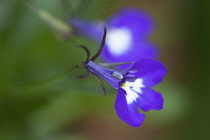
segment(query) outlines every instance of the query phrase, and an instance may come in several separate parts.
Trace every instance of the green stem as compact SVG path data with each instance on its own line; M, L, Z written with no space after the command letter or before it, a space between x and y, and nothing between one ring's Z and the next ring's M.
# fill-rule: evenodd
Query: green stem
M36 88L40 88L48 84L50 84L54 82L59 80L60 79L64 77L75 69L80 67L78 66L80 65L75 65L75 66L68 69L62 73L60 73L54 76L47 79L42 80L32 83L29 84L21 88L25 90L28 89L28 90L32 88L32 89Z

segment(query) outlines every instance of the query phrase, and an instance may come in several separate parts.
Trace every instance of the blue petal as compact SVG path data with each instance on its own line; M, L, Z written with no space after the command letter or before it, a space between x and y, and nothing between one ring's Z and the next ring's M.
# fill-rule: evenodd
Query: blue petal
M161 110L163 107L164 101L162 95L154 90L150 88L142 88L141 91L142 89L142 93L138 95L140 95L140 98L137 98L137 102L139 107L144 111L155 110Z
M158 51L155 44L149 43L148 39L148 35L149 35L153 32L154 26L154 22L152 18L146 13L138 9L132 8L124 8L111 16L108 20L107 25L107 37L104 49L101 54L101 57L104 61L109 62L133 62L139 60L143 58L157 58L158 54ZM117 68L122 70L126 70L128 69L130 65L126 64L128 65L122 65L117 67ZM112 40L109 39L109 34L112 34ZM114 30L120 32L115 34L112 31ZM126 30L129 34L129 35L126 33L122 31L126 29ZM110 42L114 42L115 43L110 43Z
M158 52L157 48L154 44L150 43L149 42L144 40L139 40L141 41L132 41L132 43L129 47L129 49L125 52L119 55L116 55L112 53L109 49L111 47L115 47L113 46L109 46L106 44L100 56L105 62L134 62L141 59L146 58L157 58L158 56ZM117 68L121 70L127 70L130 66L130 64L126 64L124 65L118 66Z
M109 18L107 23L108 27L117 28L121 27L125 27L129 28L134 36L134 40L135 40L139 39L143 37L144 38L151 34L154 30L154 20L150 15L145 12L140 10L141 9L131 8L124 8L119 11L111 16Z
M142 78L143 80L143 84L146 86L150 87L154 86L159 83L161 82L165 75L167 71L164 65L160 62L155 60L149 59L143 59L139 61L138 61L135 63L134 64L131 68L132 69L136 69L140 70L134 75L138 78Z
M126 97L125 98L126 94L125 91L119 87L118 92L115 104L115 108L118 115L120 119L121 119L128 124L133 127L139 127L143 122L145 117L144 114L143 114L138 111L138 107L136 103L137 102L133 102L129 104L127 104Z
M85 36L89 38L97 41L101 41L103 35L104 27L105 26L104 23L100 22L96 22L88 21L78 18L74 17L69 20L69 23L75 27L76 28L75 32L76 34Z

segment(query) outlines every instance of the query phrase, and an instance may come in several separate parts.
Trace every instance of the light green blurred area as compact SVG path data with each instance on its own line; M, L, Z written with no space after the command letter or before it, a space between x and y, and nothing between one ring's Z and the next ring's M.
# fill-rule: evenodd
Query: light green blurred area
M80 44L86 45L94 54L97 48L97 44L87 39L76 36L69 36L69 40L57 37L43 20L22 1L2 0L0 2L0 139L3 140L72 140L104 140L108 139L125 140L130 139L134 140L141 139L145 140L164 139L197 139L201 134L197 137L193 137L194 132L200 133L202 128L201 124L209 123L207 117L203 119L192 116L200 109L195 103L202 105L202 101L198 101L195 91L199 91L200 83L193 83L193 76L199 80L200 71L194 69L198 63L194 65L194 54L196 54L197 48L191 42L198 29L193 28L196 23L191 24L195 17L194 13L193 4L190 4L186 1L164 0L156 1L152 0L146 1L128 0L89 0L86 9L82 9L77 13L84 18L93 19L104 19L122 7L131 6L145 10L155 18L157 24L155 32L151 39L160 49L160 59L166 66L168 70L167 76L162 83L155 88L155 89L163 94L165 101L164 110L160 111L151 111L146 113L146 119L143 125L139 128L132 128L119 119L116 114L114 108L115 97L117 91L106 84L108 95L104 97L101 87L92 76L85 79L74 79L86 71L78 69L58 79L52 81L34 84L33 83L50 78L85 60L86 55L84 51L73 46ZM76 10L80 1L74 0L67 1L66 5L59 0L49 0L37 1L33 0L34 4L38 7L47 11L54 16L66 22L69 13ZM205 97L206 94L202 95L205 89L198 94ZM205 132L208 128L203 128Z

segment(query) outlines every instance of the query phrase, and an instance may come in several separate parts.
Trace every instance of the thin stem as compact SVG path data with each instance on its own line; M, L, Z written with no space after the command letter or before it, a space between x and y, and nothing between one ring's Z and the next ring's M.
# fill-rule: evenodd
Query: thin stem
M86 46L82 45L77 45L77 47L79 47L83 49L83 51L84 49L87 55L86 61L88 61L90 56L90 52L88 48Z
M106 89L103 83L95 74L91 73L93 76L95 78L102 88L104 93L104 96L106 96Z
M79 67L79 65L75 65L75 66L68 69L62 73L59 74L54 76L47 79L42 80L32 83L29 84L22 88L25 89L36 88L44 86L44 85L52 83L62 78L71 72L75 69Z
M89 74L89 72L90 71L86 70L86 74L85 72L83 75L75 77L78 79L86 78Z
M106 36L106 27L104 27L104 32L103 37L101 42L100 47L98 51L90 60L94 61L101 53L104 47Z

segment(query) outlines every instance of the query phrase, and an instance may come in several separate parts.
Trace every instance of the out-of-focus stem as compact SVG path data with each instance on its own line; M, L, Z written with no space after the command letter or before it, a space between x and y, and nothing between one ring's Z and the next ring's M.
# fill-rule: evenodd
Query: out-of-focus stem
M79 65L75 65L75 66L68 69L62 73L60 73L52 77L42 80L31 83L30 83L27 85L23 86L20 90L27 90L25 91L32 89L37 89L47 85L48 84L52 84L52 83L57 81L61 79L66 76L66 75L70 73L77 68L81 67Z
M57 37L64 39L69 39L72 33L73 33L73 29L71 25L67 24L61 20L60 20L52 15L46 11L35 6L34 4L27 0L28 1L25 1L28 6L44 21L46 22L49 27L50 27Z

